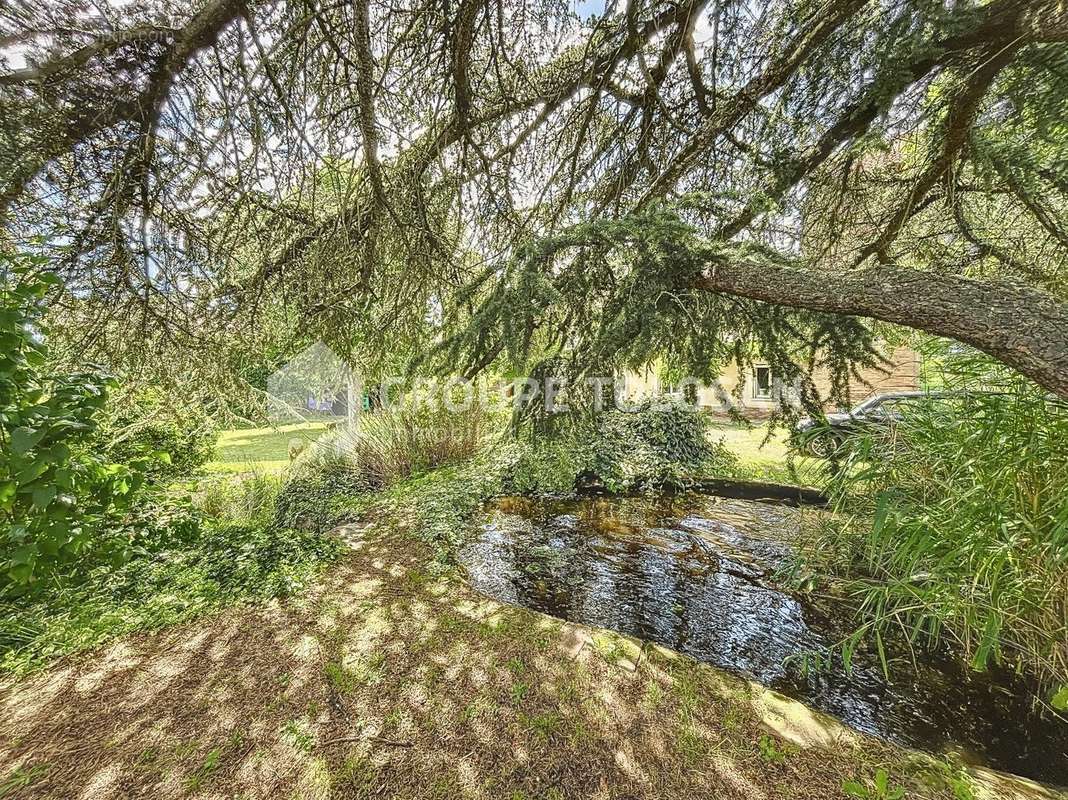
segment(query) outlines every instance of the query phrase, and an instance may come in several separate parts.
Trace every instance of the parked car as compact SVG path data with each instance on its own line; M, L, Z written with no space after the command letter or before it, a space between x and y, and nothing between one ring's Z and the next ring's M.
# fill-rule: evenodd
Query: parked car
M852 438L868 433L874 428L886 428L903 419L903 409L927 400L947 397L945 393L914 391L874 395L847 412L826 414L825 421L811 417L800 420L796 426L793 440L796 447L804 453L819 458L829 458L839 451Z

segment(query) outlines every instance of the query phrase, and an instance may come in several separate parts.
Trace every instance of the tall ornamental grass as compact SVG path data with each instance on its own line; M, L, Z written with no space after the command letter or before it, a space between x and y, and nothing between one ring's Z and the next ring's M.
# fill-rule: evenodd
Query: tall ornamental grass
M488 414L478 402L453 410L441 404L425 403L407 403L361 415L357 424L343 427L318 441L300 468L331 466L351 472L355 480L370 489L382 488L437 467L469 458L476 452L489 426Z
M459 463L475 456L491 434L500 430L501 423L476 399L469 403L450 406L441 402L408 402L362 414L355 424L343 427L324 435L295 464L279 497L276 509L276 522L281 525L326 530L346 520L362 495L389 487L442 466Z
M854 584L864 623L849 645L872 638L882 655L886 636L900 633L916 644L949 645L980 671L995 663L1020 668L1041 678L1051 689L1057 707L1064 703L1068 681L1068 407L1027 382L986 373L984 382L957 380L947 386L954 394L915 405L888 431L870 433L850 451L830 487L839 511L850 514L854 567L861 576ZM966 376L975 365L956 365Z

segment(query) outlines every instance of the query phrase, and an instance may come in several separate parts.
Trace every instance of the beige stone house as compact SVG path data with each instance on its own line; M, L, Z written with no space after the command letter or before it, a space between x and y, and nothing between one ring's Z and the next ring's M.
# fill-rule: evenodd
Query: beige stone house
M712 413L726 415L732 407L744 416L751 418L760 418L769 415L778 404L781 393L785 391L787 400L791 399L792 390L781 383L768 365L757 361L743 375L735 364L728 365L714 384L699 386L697 392L698 406ZM902 346L891 349L886 355L890 362L882 369L864 369L860 371L862 382L853 381L849 395L852 406L874 394L916 390L920 388L920 375L921 363L919 354L910 348ZM624 397L630 402L656 394L669 394L681 391L681 387L660 381L656 367L650 366L643 371L626 373L622 376ZM830 393L830 380L826 371L817 371L813 378L822 396Z

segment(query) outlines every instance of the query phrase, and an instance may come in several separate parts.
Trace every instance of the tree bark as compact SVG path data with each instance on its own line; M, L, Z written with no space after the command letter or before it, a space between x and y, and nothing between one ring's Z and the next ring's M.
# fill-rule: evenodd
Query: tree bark
M1068 304L1042 291L1016 283L982 281L888 265L837 273L820 272L752 259L728 260L716 254L696 284L697 288L796 308L872 318L948 337L975 347L1025 375L1062 398L1068 399Z

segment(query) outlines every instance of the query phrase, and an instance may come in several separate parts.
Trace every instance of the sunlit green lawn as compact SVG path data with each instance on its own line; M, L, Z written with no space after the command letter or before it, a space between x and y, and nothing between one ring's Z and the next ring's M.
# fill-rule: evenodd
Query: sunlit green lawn
M766 424L754 424L747 426L739 423L715 421L709 424L709 438L714 441L722 439L728 448L739 458L741 466L747 478L788 484L814 485L817 480L817 470L823 463L807 457L795 457L792 462L797 474L791 472L788 458L789 450L786 439L786 431L780 429L773 432L769 439Z
M296 437L312 442L326 430L326 422L309 422L275 427L224 430L220 433L215 460L205 465L209 471L228 472L279 472L289 464L288 449L289 442Z

